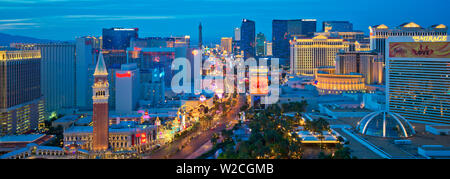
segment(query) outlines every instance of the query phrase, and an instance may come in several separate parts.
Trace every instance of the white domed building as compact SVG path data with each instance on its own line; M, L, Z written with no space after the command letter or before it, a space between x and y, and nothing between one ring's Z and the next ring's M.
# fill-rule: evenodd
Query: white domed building
M414 128L412 126L405 118L400 115L396 113L384 111L378 111L369 114L364 117L359 121L356 129L362 134L365 135L381 137L398 138L405 138L410 137L415 134Z

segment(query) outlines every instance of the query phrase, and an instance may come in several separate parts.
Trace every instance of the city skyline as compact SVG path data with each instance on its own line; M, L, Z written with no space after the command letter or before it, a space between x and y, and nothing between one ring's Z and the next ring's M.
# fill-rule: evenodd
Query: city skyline
M274 5L271 1L256 1L252 0L236 1L209 0L197 1L192 0L186 1L179 1L169 4L162 1L141 2L134 0L123 2L116 1L92 0L75 1L69 0L0 0L0 33L33 37L52 40L72 41L77 37L91 35L100 37L102 28L109 27L116 27L139 28L141 37L158 36L172 36L190 35L193 43L198 44L198 25L201 21L203 28L203 38L206 44L211 43L220 43L220 37L233 37L233 27L239 27L242 19L246 18L256 22L256 33L263 32L268 39L272 40L272 20L277 19L287 20L292 19L317 19L317 30L322 31L321 25L323 21L342 20L353 22L355 30L361 30L368 34L368 27L379 24L385 24L389 27L412 21L424 27L442 23L450 24L449 20L439 12L445 12L445 6L439 6L438 4L447 4L442 0L436 0L428 1L428 4L436 4L433 8L420 8L421 1L380 1L376 3L366 2L352 2L327 0L323 1L299 1L283 0ZM379 8L383 8L382 13L369 13ZM405 8L397 9L398 4Z
M287 168L272 162L253 165L253 159L450 159L450 43L448 32L450 22L444 13L449 3L442 0L355 1L341 0L182 0L141 2L137 0L120 1L112 0L0 0L0 159L220 159L247 159L236 167L241 174L270 174ZM220 172L207 161L195 171L189 169L189 161L184 162L182 167L177 161L176 174ZM230 168L220 165L221 174L230 173Z

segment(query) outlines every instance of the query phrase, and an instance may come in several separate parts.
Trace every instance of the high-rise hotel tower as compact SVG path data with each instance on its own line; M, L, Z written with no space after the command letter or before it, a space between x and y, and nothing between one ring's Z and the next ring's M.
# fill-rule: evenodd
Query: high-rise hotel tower
M388 38L386 45L386 104L389 111L399 114L411 121L431 123L450 124L450 42L447 36L420 36L398 37L392 37Z
M44 105L42 99L40 80L40 76L41 54L39 50L23 50L11 48L0 48L0 136L18 134L22 134L39 129L44 123Z
M290 63L290 70L291 74L296 75L307 74L312 75L318 67L329 66L335 66L336 54L341 50L348 50L348 44L344 43L343 39L324 36L320 35L312 38L295 38L290 41L291 46Z
M109 91L108 74L102 53L100 53L95 70L94 75L94 83L92 87L93 89L93 98L92 96L93 102L93 147L92 145L94 151L100 151L108 149L108 141L109 133L108 135L109 120L108 105Z

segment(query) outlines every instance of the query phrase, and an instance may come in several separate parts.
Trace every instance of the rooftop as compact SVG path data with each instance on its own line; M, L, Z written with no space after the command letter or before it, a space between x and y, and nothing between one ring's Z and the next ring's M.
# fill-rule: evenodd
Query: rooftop
M99 55L97 63L95 70L94 75L108 75L108 72L107 71L105 61L104 63L103 53L101 53L103 52L99 53Z
M75 124L78 125L87 125L91 123L92 121L92 117L90 116L82 118L81 118L76 121Z
M338 104L325 104L324 107L325 107L329 110L335 112L371 112L373 111L365 108L355 107L357 108L351 107L344 107ZM360 104L356 103L354 104L358 105Z
M42 150L59 151L63 151L63 149L59 147L49 146L40 146L34 143L30 143L25 147L15 150L0 156L0 159L4 159L15 155L23 153L30 150L31 147L36 147L37 150Z
M445 129L443 130L448 129L446 130L450 129L450 125L432 125L429 127L432 127L436 129L442 129L440 130Z
M403 138L410 137L415 134L414 128L412 126L405 118L400 115L396 113L385 111L377 111L369 114L362 118L358 125L356 129L363 135L367 135L381 137Z
M417 29L424 30L444 30L448 27L443 24L437 24L433 25L428 28L425 28L413 22L405 22L393 28L390 29L394 29L398 30L402 29L406 29L419 30ZM379 24L381 25L376 25L369 28L378 29L384 29L389 30L390 28L384 24Z
M75 115L67 115L69 116L65 116L58 119L52 122L60 123L69 122L76 121L74 120L78 119L79 116Z
M27 142L32 142L37 140L45 136L45 134L24 134L22 135L9 135L1 137L0 138L0 143L4 143Z

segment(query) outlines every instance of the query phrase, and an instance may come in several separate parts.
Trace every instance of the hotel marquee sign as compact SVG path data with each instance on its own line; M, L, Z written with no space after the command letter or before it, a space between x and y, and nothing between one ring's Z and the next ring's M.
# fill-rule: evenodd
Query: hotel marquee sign
M389 57L406 58L450 58L450 42L393 42L389 43Z
M443 42L447 41L447 36L413 36L413 40L416 42Z

